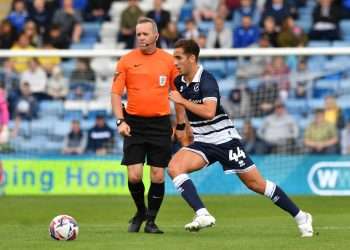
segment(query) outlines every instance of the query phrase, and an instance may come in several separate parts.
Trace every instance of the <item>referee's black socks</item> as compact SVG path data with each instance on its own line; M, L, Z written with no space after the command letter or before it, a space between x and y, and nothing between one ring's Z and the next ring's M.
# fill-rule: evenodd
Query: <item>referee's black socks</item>
M147 220L154 221L161 206L164 196L165 190L165 186L164 182L162 183L154 183L152 182L149 189L148 196L148 205Z
M146 207L144 199L144 194L145 188L143 182L141 181L142 182L134 183L128 182L128 187L131 195L137 208L138 213L144 215L146 212Z

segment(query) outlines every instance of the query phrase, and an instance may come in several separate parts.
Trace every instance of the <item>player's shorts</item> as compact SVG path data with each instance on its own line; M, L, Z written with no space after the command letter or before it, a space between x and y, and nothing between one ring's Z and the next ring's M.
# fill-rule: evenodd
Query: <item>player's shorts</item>
M129 165L141 163L146 163L152 166L165 168L167 167L171 157L171 139L172 131L170 119L170 116L152 117L142 117L126 114L125 115L125 120L131 129L131 137L125 136L124 139L122 165Z
M223 167L223 169L226 174L233 173L242 173L246 172L255 167L254 163L249 156L245 151L242 145L238 139L232 139L232 140L218 145L207 143L200 142L196 142L182 149L189 150L194 152L202 156L207 163L209 165L218 161Z

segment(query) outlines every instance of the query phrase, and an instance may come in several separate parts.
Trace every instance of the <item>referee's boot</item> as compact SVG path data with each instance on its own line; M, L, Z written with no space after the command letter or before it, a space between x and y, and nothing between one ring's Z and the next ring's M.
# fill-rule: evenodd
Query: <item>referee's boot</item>
M142 224L146 219L146 214L144 213L137 212L134 217L129 220L129 223L128 232L139 232L140 228Z
M144 230L145 233L162 234L164 233L163 231L159 229L159 227L155 224L154 220L147 220Z

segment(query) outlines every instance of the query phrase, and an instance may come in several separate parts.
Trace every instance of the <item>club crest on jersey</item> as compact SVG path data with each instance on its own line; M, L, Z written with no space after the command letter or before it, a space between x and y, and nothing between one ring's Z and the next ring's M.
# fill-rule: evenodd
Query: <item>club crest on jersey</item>
M199 91L199 83L196 83L194 86L194 91L197 92Z
M167 76L163 75L160 75L159 78L159 85L161 86L165 86L167 80Z

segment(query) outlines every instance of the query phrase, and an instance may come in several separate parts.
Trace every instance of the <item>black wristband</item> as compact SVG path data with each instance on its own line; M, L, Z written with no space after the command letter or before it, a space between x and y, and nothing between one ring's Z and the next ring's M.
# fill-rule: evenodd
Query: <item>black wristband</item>
M118 127L126 120L122 118L120 119L118 119L116 123L117 127Z
M180 123L182 124L177 124L176 126L176 130L185 130L186 124L184 123Z

